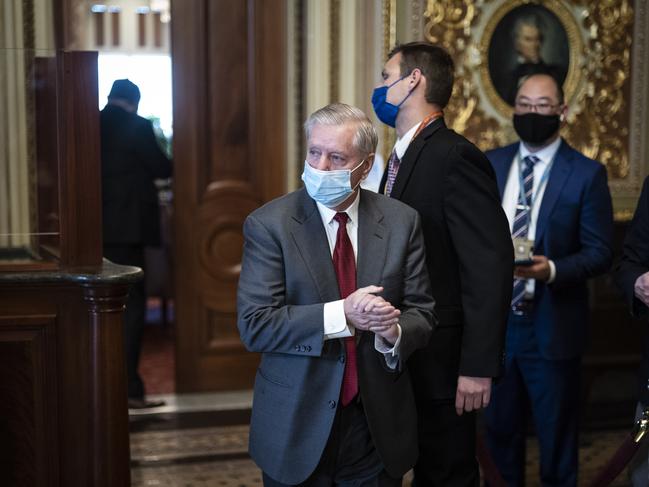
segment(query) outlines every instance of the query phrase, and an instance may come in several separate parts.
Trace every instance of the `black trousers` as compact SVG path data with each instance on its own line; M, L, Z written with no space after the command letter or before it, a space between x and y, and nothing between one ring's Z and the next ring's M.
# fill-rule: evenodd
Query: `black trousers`
M464 412L460 417L456 413L454 399L445 401L418 401L419 443L419 458L414 470L414 487L479 487L479 470L476 458L476 414Z
M401 478L395 479L389 476L385 471L372 441L361 401L354 401L346 407L339 406L335 417L331 432L319 464L307 480L297 485L305 487L328 487L336 485L350 487L401 487ZM263 473L263 482L265 487L287 487L287 484L280 483Z
M128 397L134 399L143 399L145 394L144 385L138 371L146 309L146 301L144 280L140 280L131 287L127 301L124 319L124 341L128 382ZM144 247L140 245L116 245L103 245L104 257L114 263L139 267L144 270Z

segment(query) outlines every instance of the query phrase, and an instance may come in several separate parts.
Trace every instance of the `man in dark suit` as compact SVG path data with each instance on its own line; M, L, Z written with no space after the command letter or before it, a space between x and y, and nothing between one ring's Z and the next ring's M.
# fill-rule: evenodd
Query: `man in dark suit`
M626 236L622 256L615 270L615 279L617 284L622 291L633 316L645 318L649 317L649 177L644 182L642 190L635 214ZM639 395L636 420L649 405L649 334L645 333L645 346L640 370ZM631 477L634 487L644 487L649 483L647 470L647 447L645 441L643 457L631 468Z
M307 151L303 177L306 187L270 202L249 215L244 224L245 241L238 292L238 324L242 340L249 350L263 353L255 381L250 436L250 455L262 469L265 486L292 485L319 485L400 486L402 475L412 467L417 456L416 415L410 376L403 363L415 349L426 345L434 318L419 219L415 211L400 203L358 187L370 171L377 142L376 131L363 112L347 105L333 104L314 112L306 123Z
M171 161L162 152L156 140L151 122L136 114L140 98L138 86L126 79L114 81L106 107L100 113L102 181L103 243L104 256L114 263L137 266L144 269L144 247L160 245L160 222L157 192L154 179L171 177L172 171ZM138 366L146 307L144 282L140 281L131 288L125 312L125 344L127 367L129 408L138 408L158 406L162 403L146 402L143 382L138 372Z
M608 270L612 257L612 208L605 166L575 151L558 134L567 111L560 85L550 75L538 74L525 79L517 92L513 124L521 141L486 153L496 173L504 210L508 217L519 265L515 266L512 303L507 330L505 375L495 388L490 405L485 414L488 433L488 443L497 466L509 486L524 486L524 474L526 402L529 398L540 446L541 481L544 486L577 486L579 381L581 358L586 343L589 311L587 280Z
M489 403L492 378L501 374L504 332L511 289L513 266L512 246L505 217L501 208L494 174L488 160L472 143L446 127L441 112L450 98L454 76L452 59L442 48L426 43L410 43L395 47L383 69L384 84L375 89L372 102L378 117L386 124L395 126L398 139L388 163L381 186L386 194L407 204L417 210L422 220L428 269L439 322L427 347L413 354L409 362L418 406L420 457L414 470L416 486L478 486L479 474L475 454L475 411Z

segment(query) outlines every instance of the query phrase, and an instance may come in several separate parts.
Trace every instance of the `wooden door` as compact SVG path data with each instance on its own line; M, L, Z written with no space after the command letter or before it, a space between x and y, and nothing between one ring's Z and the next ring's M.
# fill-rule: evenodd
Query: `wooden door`
M285 0L177 0L172 3L172 45L174 100L174 185L175 281L177 336L176 372L177 392L184 392L250 388L259 357L246 351L240 342L236 322L236 290L242 251L242 223L251 211L265 202L284 193L286 185L285 164Z

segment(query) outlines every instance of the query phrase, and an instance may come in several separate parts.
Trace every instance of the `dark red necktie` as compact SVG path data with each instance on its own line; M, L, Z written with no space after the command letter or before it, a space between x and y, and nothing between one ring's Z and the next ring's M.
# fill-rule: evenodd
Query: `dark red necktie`
M337 278L340 294L343 299L356 290L356 268L353 248L349 237L347 233L346 225L349 218L346 213L338 213L333 217L338 223L336 242L333 254L333 263ZM358 393L358 383L356 353L356 345L355 336L344 338L346 357L342 388L341 393L341 401L343 406L347 406L354 398Z

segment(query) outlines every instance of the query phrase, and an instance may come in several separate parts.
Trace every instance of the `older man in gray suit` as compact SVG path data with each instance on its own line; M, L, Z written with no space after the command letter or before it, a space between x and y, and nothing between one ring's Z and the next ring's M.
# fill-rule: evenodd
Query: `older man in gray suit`
M416 413L408 370L403 364L414 350L426 346L434 318L418 213L398 201L358 188L372 167L377 140L376 130L362 111L349 105L333 104L314 112L305 124L308 147L303 176L306 187L275 200L253 212L244 223L245 241L238 295L239 331L248 350L263 353L256 377L250 435L250 454L264 472L264 485L309 485L400 486L403 474L414 465L417 457Z

